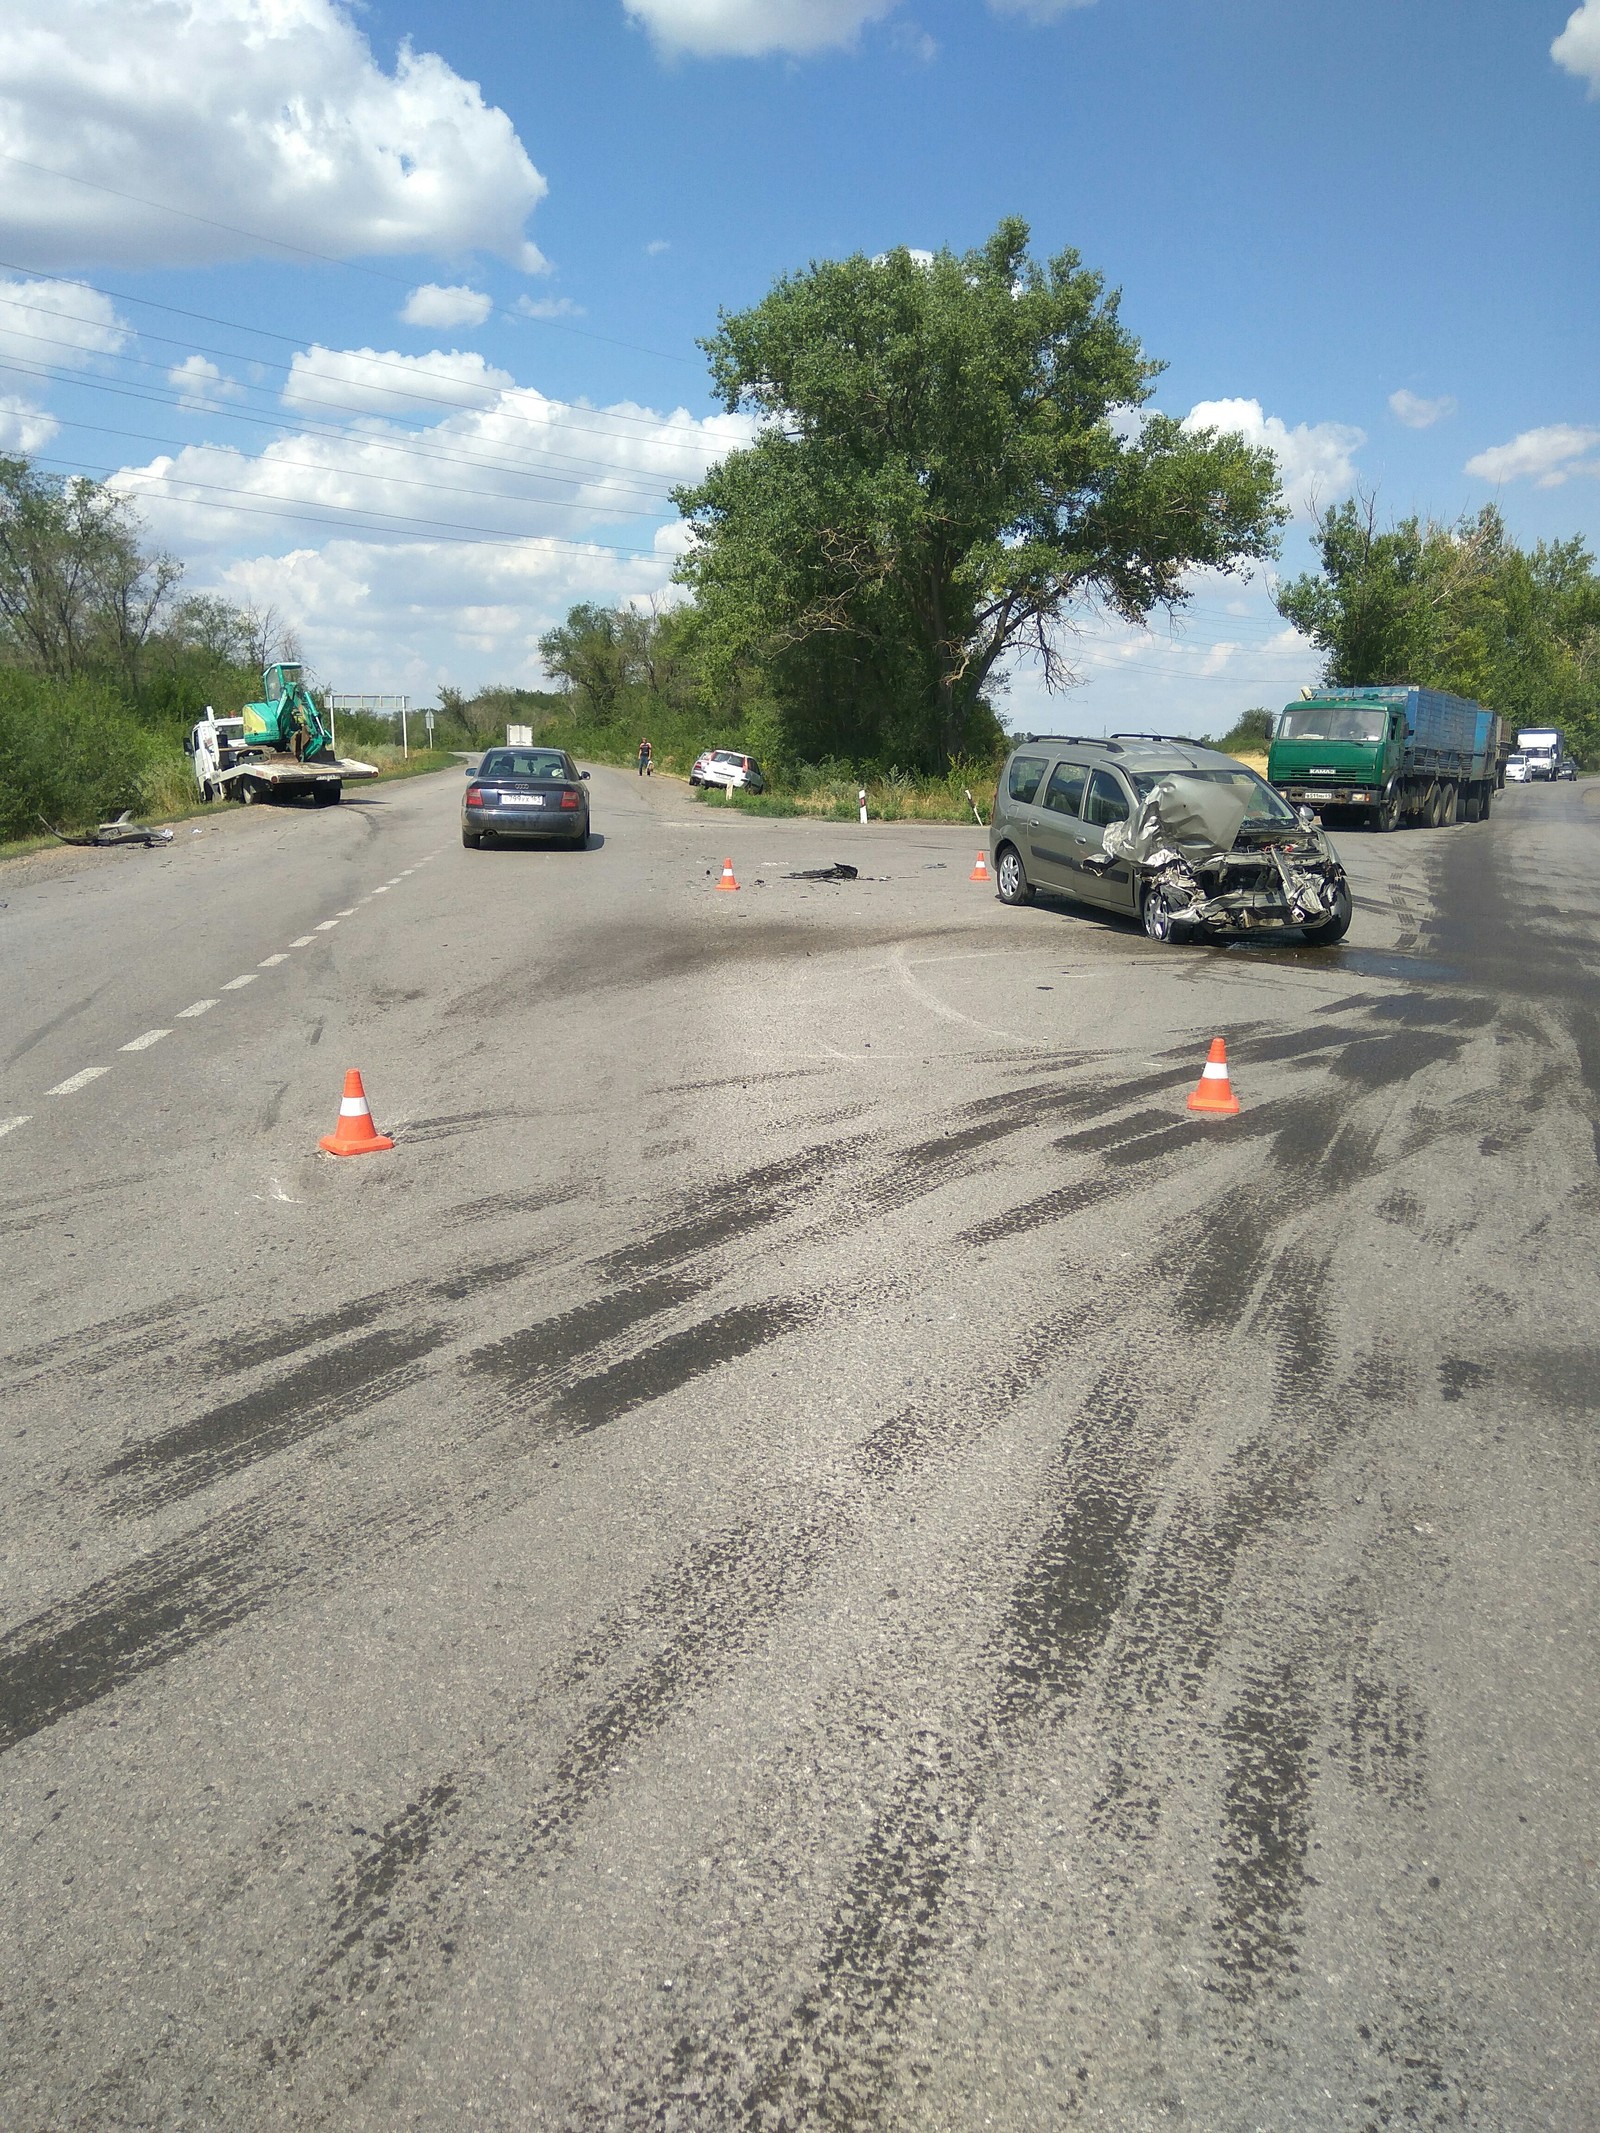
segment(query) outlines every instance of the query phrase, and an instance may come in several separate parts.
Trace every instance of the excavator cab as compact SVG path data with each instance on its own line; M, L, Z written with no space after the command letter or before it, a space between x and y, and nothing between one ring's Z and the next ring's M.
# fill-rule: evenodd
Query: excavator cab
M311 692L301 679L302 668L299 662L276 662L263 670L263 700L243 707L245 739L290 754L302 762L333 754L331 739L323 725Z

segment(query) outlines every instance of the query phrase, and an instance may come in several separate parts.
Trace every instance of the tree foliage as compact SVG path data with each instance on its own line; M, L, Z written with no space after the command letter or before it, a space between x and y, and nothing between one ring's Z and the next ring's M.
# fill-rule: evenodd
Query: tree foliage
M1600 572L1581 538L1523 548L1509 536L1499 510L1490 506L1452 526L1411 516L1382 531L1371 498L1351 498L1323 512L1315 539L1321 567L1280 588L1278 609L1324 652L1326 682L1349 686L1407 683L1450 690L1496 709L1513 727L1556 725L1586 765L1600 764Z
M1189 431L1168 416L1137 417L1161 368L1119 320L1119 298L1069 250L1042 264L1029 256L1027 225L1008 219L980 250L920 261L906 251L818 264L778 283L754 309L724 316L706 348L722 404L760 418L758 438L676 497L694 538L678 574L696 593L711 674L760 673L770 687L795 750L931 764L992 743L996 729L988 695L1009 655L1032 650L1052 687L1070 681L1065 631L1073 614L1100 608L1132 622L1185 602L1184 575L1199 565L1227 571L1274 552L1282 511L1274 459L1236 436Z

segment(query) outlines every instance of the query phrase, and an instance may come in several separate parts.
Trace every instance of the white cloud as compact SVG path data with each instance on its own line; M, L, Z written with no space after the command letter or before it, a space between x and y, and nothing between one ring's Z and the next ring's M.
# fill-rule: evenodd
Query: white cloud
M468 355L398 356L314 348L295 369L296 394L318 423L251 451L206 443L120 470L114 484L135 499L156 543L189 558L191 583L237 597L270 598L296 626L317 668L368 686L422 687L439 678L539 680L536 637L576 599L618 600L663 593L684 537L666 494L755 433L747 417L658 411L628 401L602 408L553 400ZM456 407L382 403L384 385L460 394ZM332 415L332 402L373 409L349 421Z
M800 57L853 44L862 29L896 12L903 0L622 0L627 13L646 28L664 51L702 57L756 57L779 53ZM987 0L991 11L1044 25L1073 10L1094 4L1094 0ZM937 56L938 44L915 24L904 25L902 47L926 62Z
M1425 429L1456 412L1457 402L1453 397L1446 395L1432 400L1421 397L1401 387L1388 397L1389 409L1403 425L1415 429Z
M515 308L520 315L537 320L552 320L582 317L586 315L584 308L569 298L563 297L536 300L524 295L519 299Z
M469 408L491 405L499 392L513 384L511 374L490 365L477 352L436 351L419 357L370 349L332 350L315 343L309 351L296 351L281 395L285 406L297 410L327 409L335 413L372 412L398 421L435 419L439 403Z
M1365 432L1356 427L1334 422L1297 425L1291 430L1279 417L1265 415L1258 400L1238 398L1198 403L1185 419L1184 427L1241 433L1252 446L1269 448L1277 458L1285 494L1291 505L1302 507L1352 485L1357 475L1352 456L1366 441Z
M644 248L647 256L654 257L660 256L671 250L671 242L663 239L657 239L648 242Z
M377 62L347 0L9 0L0 15L0 148L12 156L0 194L0 246L40 267L108 260L120 268L207 263L260 255L276 242L340 257L488 249L533 272L544 266L523 225L547 189L507 118L439 57L401 45L392 74Z
M1561 424L1537 428L1521 433L1512 442L1486 449L1466 461L1465 473L1497 484L1533 477L1541 488L1560 486L1573 473L1600 473L1600 463L1579 464L1583 455L1600 443L1600 429Z
M779 52L800 57L851 43L863 27L887 16L900 0L624 0L625 9L666 49L702 57L722 56L755 57Z
M0 280L0 356L21 363L80 368L96 355L119 353L128 338L128 329L117 319L111 299L79 283L63 280Z
M226 398L235 397L243 390L234 379L225 375L216 364L202 355L192 354L168 370L168 382L177 389L179 406L196 411L215 411Z
M19 395L0 395L0 451L29 454L39 451L58 434L60 424L51 416Z
M442 285L427 283L412 290L401 313L403 323L428 329L447 330L463 326L477 327L485 323L493 310L493 300L489 295L464 285Z
M990 10L1001 15L1018 15L1035 24L1042 25L1060 18L1063 14L1094 4L1094 0L989 0Z
M1583 0L1551 46L1551 55L1566 71L1589 82L1591 96L1600 96L1600 0Z

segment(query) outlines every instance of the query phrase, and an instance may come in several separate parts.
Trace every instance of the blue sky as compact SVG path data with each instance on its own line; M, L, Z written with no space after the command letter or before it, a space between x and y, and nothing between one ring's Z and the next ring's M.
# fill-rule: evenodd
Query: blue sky
M1380 512L1454 516L1494 498L1522 538L1582 535L1600 548L1600 365L1595 361L1600 0L1358 0L1292 7L1249 0L531 0L460 7L413 0L12 0L0 47L0 443L118 479L200 586L281 609L332 686L380 690L540 678L535 639L576 598L660 598L678 545L664 491L744 434L709 402L696 337L808 259L896 245L967 247L1019 212L1044 252L1070 244L1123 291L1124 319L1168 366L1156 402L1273 444L1299 514L1280 568L1303 568L1308 501L1376 489ZM1086 618L1070 714L1015 676L1013 717L1215 730L1242 707L1292 696L1317 663L1275 616L1266 588L1207 581L1180 629L1138 637Z

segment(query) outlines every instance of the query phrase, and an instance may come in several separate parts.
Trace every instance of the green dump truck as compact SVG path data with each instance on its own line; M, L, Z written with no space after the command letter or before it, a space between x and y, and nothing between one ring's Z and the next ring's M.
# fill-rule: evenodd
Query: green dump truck
M1294 804L1353 813L1383 832L1407 822L1428 827L1487 819L1503 773L1501 720L1482 706L1445 692L1407 686L1325 688L1285 707L1277 721L1269 750L1268 781Z

